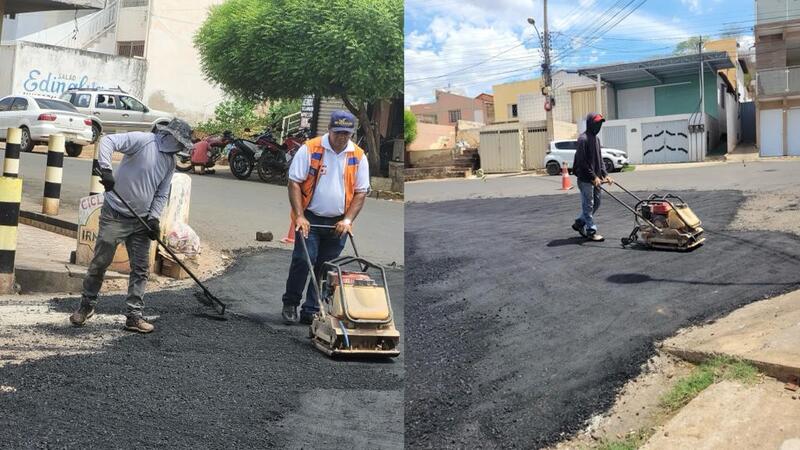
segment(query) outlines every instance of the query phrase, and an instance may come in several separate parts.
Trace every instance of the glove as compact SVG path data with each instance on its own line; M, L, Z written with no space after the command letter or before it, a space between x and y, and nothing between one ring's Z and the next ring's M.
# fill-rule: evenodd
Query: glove
M106 191L112 191L115 185L115 180L112 173L112 170L108 169L100 169L100 174L101 178L100 182L104 187Z
M159 219L150 217L147 221L147 224L150 229L148 233L149 238L154 241L158 239L160 235L160 223Z

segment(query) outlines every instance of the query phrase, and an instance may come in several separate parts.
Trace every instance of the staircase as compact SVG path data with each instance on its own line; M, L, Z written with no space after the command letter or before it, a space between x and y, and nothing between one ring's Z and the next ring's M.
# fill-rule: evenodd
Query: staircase
M120 9L120 4L119 0L110 0L106 8L93 14L78 19L77 24L72 22L73 31L53 45L85 50L90 48L94 44L102 38L106 36L111 32L116 30Z

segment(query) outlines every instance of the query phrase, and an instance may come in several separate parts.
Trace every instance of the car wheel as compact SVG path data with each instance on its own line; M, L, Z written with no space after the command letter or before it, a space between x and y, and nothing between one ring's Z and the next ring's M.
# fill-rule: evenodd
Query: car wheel
M559 165L556 161L551 161L547 163L546 168L548 175L553 176L559 175L561 173L561 169Z
M92 127L92 143L95 144L97 143L101 135L102 130L101 129L99 125L93 122Z
M35 144L31 138L30 132L27 127L21 127L20 150L24 152L30 152L34 149Z
M605 167L606 172L609 173L613 173L615 170L613 163L610 159L604 158L603 160Z
M67 143L65 146L66 154L71 157L77 157L82 153L83 147L83 146L73 143Z

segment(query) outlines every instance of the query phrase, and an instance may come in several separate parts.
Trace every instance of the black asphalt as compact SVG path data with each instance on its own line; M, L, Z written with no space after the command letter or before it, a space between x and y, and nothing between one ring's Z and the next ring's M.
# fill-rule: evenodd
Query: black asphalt
M210 289L229 303L232 311L244 312L223 323L194 316L199 309L193 297L194 289L153 293L146 297L146 315L155 316L156 331L148 335L125 335L93 355L51 357L20 365L0 368L0 385L14 386L17 392L0 394L0 448L347 448L403 448L403 360L333 360L310 347L307 326L283 326L278 315L290 254L283 250L269 250L243 256L223 275L209 282ZM39 325L41 332L58 333L78 340L88 327L103 326L90 320L84 329L67 326L67 314L77 305L78 299L54 299L51 308L64 315L64 326ZM402 333L403 271L387 271L399 327ZM102 298L97 312L111 314L124 311L124 298L116 296Z
M587 243L570 228L579 207L579 197L573 194L504 199L482 199L406 205L407 380L405 395L406 445L412 448L537 448L554 443L581 429L589 417L609 409L620 386L640 372L641 365L654 353L654 343L688 325L712 319L745 304L800 287L800 238L782 233L732 231L727 228L743 198L739 191L680 192L704 223L709 238L705 246L689 253L620 248L619 238L627 235L633 226L632 216L606 196L597 218L606 242Z

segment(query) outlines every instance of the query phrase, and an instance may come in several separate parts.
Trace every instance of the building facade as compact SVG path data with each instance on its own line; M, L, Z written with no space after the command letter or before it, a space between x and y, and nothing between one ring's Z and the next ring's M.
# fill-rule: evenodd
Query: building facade
M475 98L460 95L444 90L437 90L435 94L436 102L424 104L411 105L410 109L419 122L442 125L456 125L459 120L464 120L482 123L486 123L494 113L492 96L488 94L482 94Z
M756 50L756 139L761 156L800 156L800 2L789 0L756 0L755 46Z

